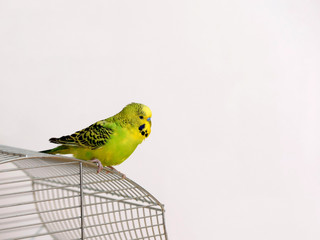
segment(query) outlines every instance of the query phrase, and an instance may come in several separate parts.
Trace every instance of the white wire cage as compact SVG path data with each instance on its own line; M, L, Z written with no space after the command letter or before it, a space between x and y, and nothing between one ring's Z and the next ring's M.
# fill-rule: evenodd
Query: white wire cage
M97 167L93 163L72 158L44 154L0 145L0 239L28 239L32 240L53 239L96 239L119 240L149 239L156 240L167 240L164 215L164 207L159 201L143 188L128 178L123 179L121 174L105 167L110 173L101 172L97 174Z

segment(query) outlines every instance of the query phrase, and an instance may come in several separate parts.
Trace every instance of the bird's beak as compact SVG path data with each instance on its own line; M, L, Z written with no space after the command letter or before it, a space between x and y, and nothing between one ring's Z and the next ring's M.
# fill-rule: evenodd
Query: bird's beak
M151 117L150 117L146 119L148 120L146 121L150 122L150 127L151 125Z

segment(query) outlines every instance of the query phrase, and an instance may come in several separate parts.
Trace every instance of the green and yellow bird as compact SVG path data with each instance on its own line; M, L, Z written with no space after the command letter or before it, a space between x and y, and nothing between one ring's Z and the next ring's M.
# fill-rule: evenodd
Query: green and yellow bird
M124 161L131 155L139 144L150 135L151 129L151 119L152 113L149 107L145 105L137 103L131 103L126 106L117 114L104 120L99 121L82 130L76 132L70 135L49 139L50 143L61 144L57 147L49 150L42 151L43 153L56 154L71 154L76 158L84 160L90 160L98 164L98 173L102 170L103 166L107 166L113 168L112 166L121 164Z

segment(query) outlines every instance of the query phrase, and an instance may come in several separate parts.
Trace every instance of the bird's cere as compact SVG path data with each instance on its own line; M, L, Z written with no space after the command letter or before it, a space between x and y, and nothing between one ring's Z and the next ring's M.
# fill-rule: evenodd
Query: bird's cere
M149 107L145 105L137 103L131 103L126 106L117 114L113 116L95 123L70 135L63 136L59 138L51 138L49 142L60 144L58 147L41 152L52 154L71 154L76 158L84 160L91 160L95 162L100 161L103 166L111 166L120 164L130 156L141 142L151 134L151 121L152 113ZM99 169L101 170L101 165L99 165Z

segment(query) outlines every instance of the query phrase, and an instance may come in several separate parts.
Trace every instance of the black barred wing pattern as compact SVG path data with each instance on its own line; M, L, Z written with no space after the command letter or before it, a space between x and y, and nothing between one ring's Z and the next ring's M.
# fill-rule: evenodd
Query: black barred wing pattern
M102 120L82 130L78 131L71 135L63 136L59 138L51 138L49 141L53 143L68 145L73 146L78 146L87 147L91 149L95 149L100 147L107 143L108 140L114 131L111 125Z

